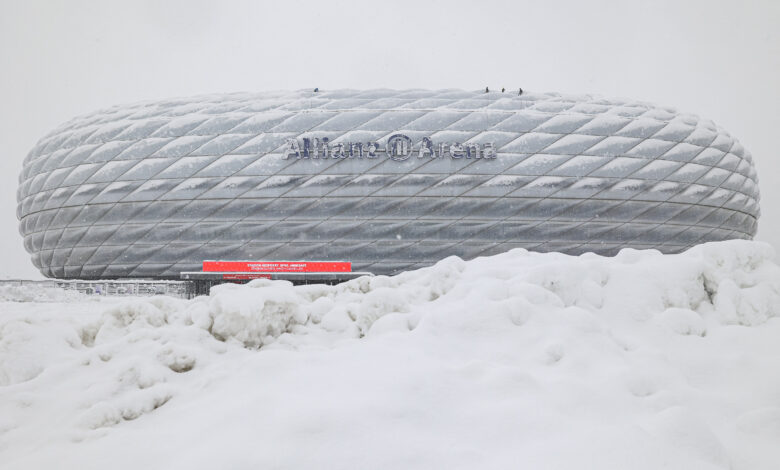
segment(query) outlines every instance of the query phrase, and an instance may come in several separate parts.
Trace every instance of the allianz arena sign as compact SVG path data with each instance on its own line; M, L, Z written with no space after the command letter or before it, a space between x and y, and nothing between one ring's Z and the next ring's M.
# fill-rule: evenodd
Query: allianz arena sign
M496 92L453 90L379 90L289 91L198 96L115 106L72 119L44 136L25 157L17 193L19 228L32 261L46 277L79 279L134 278L178 279L181 273L201 271L204 260L240 261L268 266L300 264L324 268L340 262L350 263L352 271L387 275L430 265L450 255L470 259L519 248L542 252L615 254L623 248L652 249L674 254L702 242L754 237L760 215L758 177L751 155L736 138L710 120L670 108L633 100L527 92L519 95Z
M476 143L444 142L436 143L429 137L423 137L419 143L415 144L410 137L403 134L394 134L388 138L385 146L378 142L348 142L331 143L329 137L317 138L302 138L300 145L298 139L288 139L286 149L284 153L285 158L312 159L325 158L341 159L345 158L374 159L384 156L395 161L403 161L415 155L419 158L488 159L496 159L495 146L492 142L482 144Z

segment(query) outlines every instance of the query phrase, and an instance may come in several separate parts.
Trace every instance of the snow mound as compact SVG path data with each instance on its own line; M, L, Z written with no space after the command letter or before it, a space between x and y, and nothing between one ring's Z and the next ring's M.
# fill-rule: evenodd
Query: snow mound
M213 288L210 294L189 301L164 297L94 302L4 304L0 322L0 459L10 468L68 467L263 468L509 468L521 461L534 468L622 468L772 469L780 457L776 443L780 436L780 318L780 272L769 244L735 241L700 245L678 256L626 249L613 258L532 253L520 250L468 262L450 257L431 267L394 276L365 277L335 286L294 286L287 282L262 280Z

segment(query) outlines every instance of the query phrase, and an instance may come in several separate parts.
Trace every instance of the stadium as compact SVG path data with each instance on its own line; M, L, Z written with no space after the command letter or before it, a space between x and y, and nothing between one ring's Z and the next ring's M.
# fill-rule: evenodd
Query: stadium
M760 212L757 175L750 155L735 138L711 121L644 102L550 93L444 90L299 91L210 95L116 106L73 119L42 138L25 159L17 194L20 229L34 264L44 276L65 279L180 278L182 273L200 271L205 260L281 262L349 262L354 272L392 274L429 265L450 255L470 259L518 248L546 252L614 254L626 247L676 253L702 242L753 238Z

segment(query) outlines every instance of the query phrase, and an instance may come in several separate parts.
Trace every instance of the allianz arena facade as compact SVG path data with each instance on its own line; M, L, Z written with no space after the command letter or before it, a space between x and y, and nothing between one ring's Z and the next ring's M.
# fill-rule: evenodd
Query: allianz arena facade
M538 251L613 254L624 247L653 248L673 254L701 242L753 237L759 216L757 176L750 155L732 136L709 120L640 102L553 94L442 90L343 90L214 95L117 106L71 120L42 139L25 159L18 192L20 230L35 265L48 277L89 279L134 277L177 278L182 271L199 270L203 260L299 260L350 261L355 270L388 274L429 265L451 254L468 259L520 247Z

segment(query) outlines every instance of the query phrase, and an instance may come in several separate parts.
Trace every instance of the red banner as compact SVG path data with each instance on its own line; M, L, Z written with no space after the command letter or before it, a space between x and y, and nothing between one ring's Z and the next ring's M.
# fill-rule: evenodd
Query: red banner
M206 272L352 272L351 262L317 262L295 261L291 262L277 261L203 261L203 271Z

